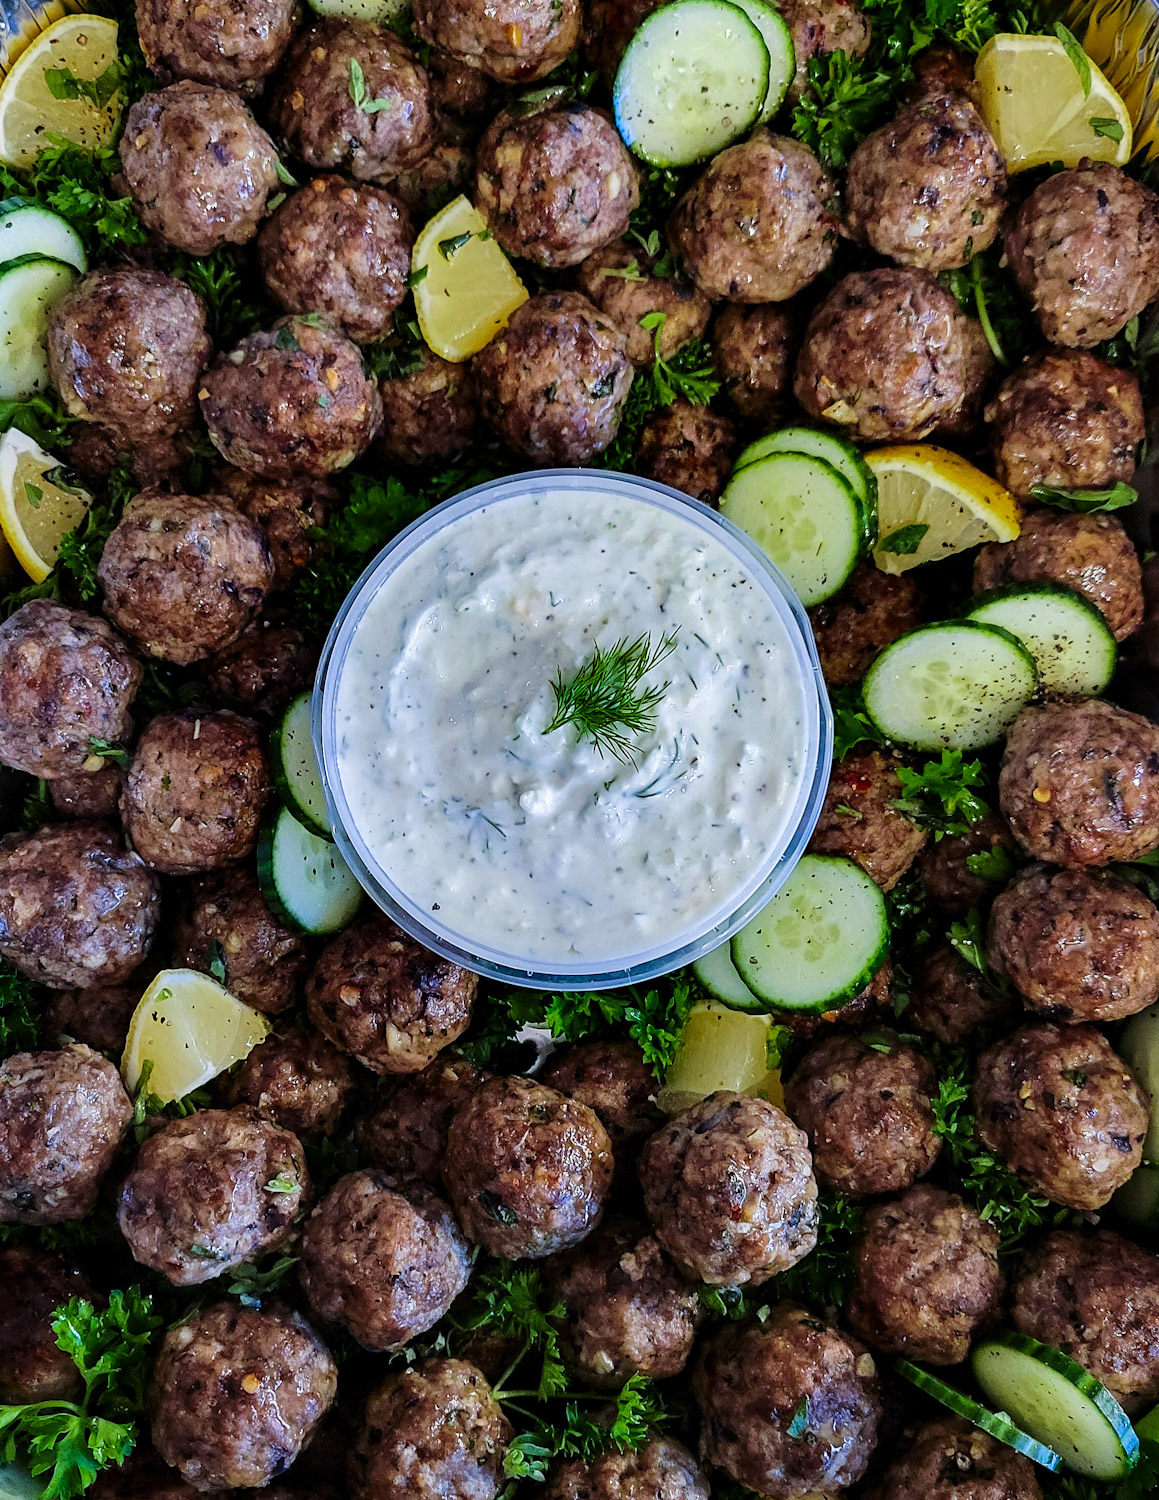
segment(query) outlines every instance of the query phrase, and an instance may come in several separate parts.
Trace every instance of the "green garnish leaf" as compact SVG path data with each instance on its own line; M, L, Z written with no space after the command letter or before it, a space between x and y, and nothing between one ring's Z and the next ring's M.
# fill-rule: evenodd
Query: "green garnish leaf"
M966 859L967 869L976 876L991 883L1004 885L1013 877L1017 870L1017 864L1006 847L999 842L991 848L968 855Z
M833 715L834 733L833 757L835 761L841 761L857 746L864 743L874 745L883 743L883 737L867 716L858 687L844 687L831 690L829 695Z
M28 503L34 510L38 509L43 498L43 488L25 479L24 486L26 498Z
M901 765L896 768L904 796L891 804L917 825L931 830L939 842L944 836L965 834L989 813L989 806L977 793L977 789L984 786L986 778L980 761L965 761L961 750L942 750L940 760L928 760L919 772Z
M297 1264L297 1257L286 1256L278 1259L263 1270L248 1261L233 1270L226 1290L230 1295L237 1296L244 1306L259 1308L263 1297L280 1289L292 1268Z
M465 231L438 242L438 250L445 261L450 262L461 248L469 242L473 236L472 231Z
M111 743L101 738L89 736L88 745L90 754L111 762L124 769L128 768L130 761L129 751L123 746Z
M818 1241L813 1252L777 1278L777 1296L797 1301L818 1311L841 1307L855 1278L853 1255L854 1242L864 1226L864 1212L861 1206L838 1194L822 1192L818 1200Z
M276 331L274 342L276 348L285 352L301 352L302 347L291 327L287 324Z
M1124 133L1121 123L1116 119L1105 117L1090 117L1089 123L1095 135L1108 138L1117 143L1122 141Z
M1061 21L1055 21L1053 31L1062 44L1080 80L1084 98L1089 97L1091 91L1092 79L1090 60L1075 36Z
M0 959L0 1057L8 1057L15 1053L35 1049L39 1038L39 991L33 982L6 961Z
M670 685L668 681L645 688L642 681L675 650L678 630L665 634L657 645L647 633L630 642L624 637L606 649L597 645L591 657L567 680L560 668L552 685L556 711L543 732L548 735L571 723L579 739L590 741L601 755L609 755L623 762L637 763L639 751L632 738L646 735L655 725L656 711Z
M224 986L227 980L227 969L223 947L219 940L215 939L209 943L207 955L207 963L209 974Z
M102 111L123 87L128 73L120 60L114 60L96 79L80 79L68 68L55 68L46 70L43 76L50 93L57 100L86 100Z
M796 1408L787 1429L788 1436L795 1439L801 1437L807 1432L809 1424L809 1407L808 1396L804 1395L801 1399Z
M900 528L889 534L878 542L878 549L883 552L899 555L912 555L917 551L922 541L930 529L928 524L915 523Z
M358 59L352 57L349 61L349 73L348 94L356 108L363 113L371 115L381 111L388 110L392 107L392 101L385 98L374 98L370 97L362 67Z
M297 188L300 185L295 177L286 166L282 159L278 157L275 162L275 168L278 179L284 186Z
M289 1176L283 1174L270 1179L264 1186L265 1191L275 1194L286 1194L294 1192L299 1186L298 1182Z
M948 941L966 963L983 975L988 975L985 934L980 913L976 908L971 908L964 920L953 922L949 930Z
M409 289L413 289L419 285L427 277L429 270L429 266L425 265L415 268L409 273L406 279L406 284Z
M1102 489L1070 489L1052 486L1033 486L1032 492L1033 497L1043 503L1067 512L1083 514L1112 511L1127 507L1138 500L1138 491L1122 480L1112 486Z

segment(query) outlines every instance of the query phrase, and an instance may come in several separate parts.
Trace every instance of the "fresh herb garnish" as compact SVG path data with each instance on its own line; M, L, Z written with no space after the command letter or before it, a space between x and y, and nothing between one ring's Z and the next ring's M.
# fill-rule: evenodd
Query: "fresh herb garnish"
M271 312L266 303L253 295L255 283L236 247L227 244L201 257L181 252L174 256L170 269L172 274L182 280L200 297L206 308L208 327L216 346L231 346L266 323Z
M988 882L1004 885L1015 875L1018 865L1005 845L996 842L990 849L976 852L967 856L966 865L969 872Z
M988 974L985 934L980 912L972 907L963 920L953 922L948 933L948 942L966 963L984 976Z
M787 1429L787 1435L791 1438L800 1438L808 1431L809 1423L809 1406L808 1395L804 1395L794 1411Z
M830 690L830 701L833 715L834 735L833 757L835 761L841 761L858 745L866 743L875 745L883 743L883 737L867 716L858 687L843 687Z
M986 780L980 760L965 761L961 750L942 750L940 760L928 760L919 772L901 765L896 768L904 796L891 804L918 826L931 830L938 841L948 835L963 835L988 814L990 806L976 793Z
M39 1006L37 1001L38 991L33 982L6 961L0 959L0 1058L6 1058L15 1053L31 1050L37 1046L39 1033Z
M458 252L462 248L474 237L472 231L464 231L458 234L438 242L438 250L443 259L450 263Z
M86 100L100 110L104 109L123 88L127 77L126 69L119 59L112 61L96 79L82 79L66 68L52 68L45 71L44 80L50 94L57 100Z
M1084 98L1089 97L1091 91L1092 79L1090 62L1084 50L1072 32L1060 21L1055 21L1054 26L1054 33L1061 42L1079 78Z
M1124 481L1118 481L1113 486L1102 489L1074 489L1039 485L1032 488L1033 497L1043 503L1066 512L1084 514L1112 511L1127 507L1138 499L1138 491Z
M667 682L644 687L642 680L671 655L676 646L678 630L665 634L657 644L647 633L632 641L622 638L606 649L597 645L591 657L568 679L560 667L552 684L555 712L543 732L548 735L570 724L581 741L590 741L601 756L608 755L623 762L638 763L639 749L633 738L645 735L654 728L657 709L671 683Z
M1124 133L1122 125L1117 119L1106 117L1090 117L1089 124L1093 132L1097 136L1105 137L1117 143L1122 141Z
M818 1201L818 1238L815 1250L777 1278L777 1296L797 1301L817 1310L841 1307L856 1276L852 1253L854 1242L864 1225L864 1209L842 1195L822 1192Z
M930 529L927 523L915 523L897 529L878 541L878 550L895 555L911 555L916 553L922 541Z
M349 72L348 92L351 100L360 112L370 115L392 108L392 100L385 98L371 98L366 82L363 69L358 59L352 57L349 61Z
M233 1270L227 1288L228 1295L237 1296L244 1306L259 1307L263 1297L280 1289L292 1268L297 1264L297 1257L286 1256L277 1259L264 1270L247 1261Z
M127 769L130 761L129 751L123 746L111 743L102 738L89 736L88 745L90 755L103 761L110 762L122 768Z

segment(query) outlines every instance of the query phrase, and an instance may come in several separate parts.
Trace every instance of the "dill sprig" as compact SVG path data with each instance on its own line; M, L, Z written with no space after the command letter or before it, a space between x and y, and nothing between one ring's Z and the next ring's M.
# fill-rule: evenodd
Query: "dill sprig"
M621 761L636 763L638 750L631 737L643 735L654 727L657 708L671 682L642 687L643 679L674 651L678 630L665 634L657 645L647 633L630 642L624 637L606 649L597 645L592 656L567 680L560 668L552 685L556 711L543 733L549 734L571 723L580 738L590 740L602 756L608 754Z

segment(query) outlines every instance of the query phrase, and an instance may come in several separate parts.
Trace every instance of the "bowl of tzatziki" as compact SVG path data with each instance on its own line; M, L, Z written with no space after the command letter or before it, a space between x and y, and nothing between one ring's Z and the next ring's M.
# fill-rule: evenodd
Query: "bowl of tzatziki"
M823 800L831 753L832 719L807 618L795 596L759 548L715 511L667 487L616 472L564 470L529 473L478 487L429 512L391 542L359 579L332 627L319 665L312 727L336 841L364 887L399 926L433 950L485 975L522 985L580 988L620 985L683 966L724 941L769 900L805 849Z

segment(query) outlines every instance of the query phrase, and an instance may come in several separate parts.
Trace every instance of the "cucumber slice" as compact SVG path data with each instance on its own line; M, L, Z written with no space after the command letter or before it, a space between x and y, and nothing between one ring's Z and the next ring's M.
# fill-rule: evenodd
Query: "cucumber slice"
M1145 1164L1139 1166L1125 1184L1114 1195L1111 1202L1111 1209L1121 1221L1136 1228L1153 1230L1159 1227L1159 1167Z
M23 399L50 384L46 345L48 310L78 277L76 268L62 261L37 255L24 255L0 265L0 399Z
M734 473L720 498L720 513L746 532L767 554L806 607L827 600L843 586L867 548L862 507L850 485L834 465L820 458L798 452L774 453Z
M34 1478L23 1464L15 1462L8 1464L0 1464L0 1500L39 1500L48 1480Z
M731 1009L754 1014L766 1014L767 1008L744 982L737 971L732 959L729 941L692 963L693 973L705 991L715 999Z
M1095 1377L1057 1348L1011 1331L1004 1331L978 1344L971 1358L972 1371L984 1394L1031 1434L1054 1449L1070 1469L1089 1478L1106 1481L1121 1479L1138 1461L1139 1440L1121 1405Z
M860 452L852 442L842 436L801 425L793 425L779 429L752 442L742 451L735 464L734 473L774 453L793 452L808 454L832 464L847 481L863 507L863 517L868 549L875 545L878 533L877 512L877 480Z
M898 1374L945 1407L981 1430L1052 1472L1061 1468L1062 1460L1057 1452L1020 1429L1003 1413L992 1412L971 1397L950 1386L936 1376L904 1359L895 1361L895 1369Z
M842 857L805 854L775 896L732 940L732 961L745 984L773 1011L822 1012L833 1010L865 988L885 958L889 944L890 928L885 900L879 887L855 863Z
M710 157L746 134L759 118L769 92L770 56L760 31L744 10L726 0L674 0L649 14L635 32L622 57L613 86L613 106L617 128L630 150L652 165L663 167L687 166Z
M28 255L46 257L66 263L82 273L87 270L87 258L81 237L66 219L31 199L13 196L0 202L0 265Z
M1041 687L1053 691L1092 696L1103 693L1115 672L1117 653L1116 641L1099 610L1071 588L1050 583L1005 586L976 597L966 612L966 618L1003 628L1020 640L1035 658Z
M303 691L289 704L271 737L271 759L277 791L289 808L309 830L328 838L332 837L332 827L311 735L311 694Z
M920 750L977 750L999 740L1037 689L1038 675L1032 655L1009 631L969 619L921 627L904 635L884 649L868 669L863 684L864 708L874 724L889 740Z
M257 871L262 892L272 912L292 930L320 935L333 934L350 924L362 903L363 891L334 843L308 830L285 805L266 817L258 840Z
M1131 1069L1152 1105L1148 1130L1143 1145L1143 1163L1159 1167L1159 1053L1159 1002L1132 1017L1125 1023L1119 1035L1117 1047L1118 1054Z
M399 21L410 13L409 0L308 0L309 8L317 15L338 17L381 24L388 24Z
M771 119L783 102L794 76L796 65L795 50L790 29L779 11L765 0L731 0L748 16L760 33L769 55L769 83L764 103L759 114L757 123L764 123Z

